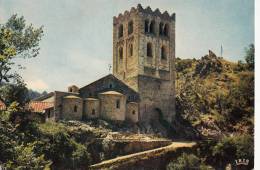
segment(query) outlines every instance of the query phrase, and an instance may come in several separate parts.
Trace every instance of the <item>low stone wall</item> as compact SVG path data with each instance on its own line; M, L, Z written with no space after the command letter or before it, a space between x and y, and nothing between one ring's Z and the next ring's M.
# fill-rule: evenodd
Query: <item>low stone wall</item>
M114 141L115 143L115 147L118 147L122 149L122 155L124 155L139 152L144 151L161 147L166 146L172 143L171 142L170 140L163 140L161 141L155 140L153 141Z
M123 140L103 139L99 139L92 144L88 151L91 153L94 163L97 163L106 160L111 159L116 157L130 154L144 151L153 149L158 148L172 144L170 140Z
M117 170L122 170L126 169L131 170L161 170L166 169L166 165L174 158L177 158L181 153L186 152L192 152L193 148L193 147L197 144L192 142L188 143L184 142L174 142L170 145L166 146L155 149L150 150L136 153L123 156L119 156L113 159L107 160L100 163L96 164L90 166L89 169L94 170L106 170L110 169Z

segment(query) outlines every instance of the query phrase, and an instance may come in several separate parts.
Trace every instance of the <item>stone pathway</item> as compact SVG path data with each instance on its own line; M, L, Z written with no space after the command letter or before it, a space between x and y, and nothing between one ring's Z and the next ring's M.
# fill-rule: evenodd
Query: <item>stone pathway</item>
M183 148L190 148L192 147L197 143L193 142L172 142L172 144L163 147L145 151L127 155L118 157L113 159L107 160L97 164L91 165L89 168L92 170L98 169L99 170L106 169L110 167L117 167L117 166L129 163L136 162L140 160L144 160L156 157L164 154L168 152L175 151L176 149Z

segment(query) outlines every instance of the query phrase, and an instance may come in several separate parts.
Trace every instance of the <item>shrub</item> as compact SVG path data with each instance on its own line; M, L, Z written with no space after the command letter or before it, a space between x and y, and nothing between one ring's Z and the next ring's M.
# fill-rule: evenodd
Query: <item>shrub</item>
M227 165L228 164L232 164L234 165L236 159L249 159L250 163L249 168L253 168L254 160L254 144L253 137L249 135L239 135L235 136L225 137L218 141L214 140L211 140L200 142L198 146L198 153L199 157L205 159L205 162L217 168L224 169Z
M192 154L188 154L184 153L179 157L178 157L176 161L173 161L168 164L167 169L168 170L174 170L187 169L191 169L198 168L200 163L200 162L199 158Z
M15 152L16 158L13 160L9 160L4 166L9 169L16 169L20 170L27 169L49 169L51 164L51 161L45 160L44 155L37 155L34 151L35 147L36 147L34 143L30 143L26 145L20 145L15 147Z

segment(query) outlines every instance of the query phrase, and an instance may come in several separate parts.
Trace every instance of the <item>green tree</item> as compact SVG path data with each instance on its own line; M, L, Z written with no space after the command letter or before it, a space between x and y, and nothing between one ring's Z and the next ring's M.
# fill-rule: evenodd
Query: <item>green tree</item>
M254 70L254 57L255 57L254 55L255 51L254 44L250 44L248 48L245 49L246 54L245 59L248 66L249 71L250 70Z
M8 107L11 103L16 102L20 104L20 105L24 105L28 100L28 99L27 95L28 91L24 83L20 82L22 83L10 84L4 84L0 86L0 99L4 101L4 102Z
M33 143L29 143L26 145L22 145L24 144L15 147L15 156L16 154L15 160L10 160L4 165L9 169L15 169L19 170L34 169L43 170L50 169L51 161L45 159L43 153L42 155L38 155L34 152L36 145L35 147L35 142Z
M43 35L43 27L35 28L31 24L27 26L24 17L18 17L17 15L13 15L5 24L0 24L0 87L5 86L12 84L23 84L22 78L17 72L16 70L23 69L25 68L15 62L15 59L20 58L29 58L36 57L39 53L40 48L39 47L39 43ZM0 99L6 104L6 100L1 97L0 95ZM0 92L3 93L4 91Z

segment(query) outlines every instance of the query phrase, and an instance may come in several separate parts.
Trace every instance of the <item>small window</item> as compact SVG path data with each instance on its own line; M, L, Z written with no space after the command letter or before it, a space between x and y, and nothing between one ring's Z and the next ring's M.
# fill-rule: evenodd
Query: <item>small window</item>
M154 34L155 32L155 27L154 29L155 25L155 21L152 21L150 24L150 28L149 26L150 30L150 33Z
M152 57L153 56L152 51L152 44L151 43L147 43L147 55L148 57Z
M118 100L120 99L116 100L116 108L119 109L120 107L120 100Z
M161 48L161 58L162 60L166 60L167 58L166 53L166 49L163 45Z
M133 109L132 114L135 115L135 110L134 111Z
M132 34L133 32L133 21L130 21L128 24L128 35Z
M145 33L148 33L149 31L149 20L145 20Z
M92 97L92 93L90 91L89 96L90 97Z
M92 109L92 115L95 115L95 109Z
M112 84L109 84L109 88L112 88L113 87Z
M133 44L130 44L129 47L129 56L133 56Z
M119 38L123 36L123 25L121 24L118 29L118 36Z
M164 36L169 36L169 25L167 24L165 24L163 34L164 32Z
M159 26L159 35L163 35L163 23L160 23Z
M123 48L121 46L119 49L119 59L121 59L122 61L123 57Z
M75 104L74 108L74 112L77 112L77 106Z

